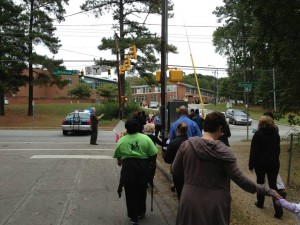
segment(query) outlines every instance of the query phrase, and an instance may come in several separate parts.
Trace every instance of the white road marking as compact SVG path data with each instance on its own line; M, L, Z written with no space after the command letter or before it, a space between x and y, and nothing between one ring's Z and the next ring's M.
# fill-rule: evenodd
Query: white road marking
M29 158L36 159L115 159L111 156L103 155L35 155Z

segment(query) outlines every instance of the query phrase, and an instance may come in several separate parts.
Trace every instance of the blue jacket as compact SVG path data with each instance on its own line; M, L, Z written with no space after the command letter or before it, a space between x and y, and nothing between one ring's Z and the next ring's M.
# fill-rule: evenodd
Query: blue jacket
M177 129L178 124L182 122L186 123L188 127L188 131L187 132L189 137L197 136L202 137L202 133L199 128L196 122L195 122L187 117L188 116L183 115L181 116L180 116L178 120L177 120L173 123L172 124L170 130L170 141L171 141L177 137L176 131Z

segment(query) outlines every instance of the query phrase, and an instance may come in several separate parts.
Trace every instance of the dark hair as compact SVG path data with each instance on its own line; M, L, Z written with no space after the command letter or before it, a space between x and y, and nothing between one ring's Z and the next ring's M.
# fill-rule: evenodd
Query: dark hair
M182 122L180 122L177 127L177 129L178 133L182 135L186 134L187 136L187 133L188 127L186 123Z
M133 134L138 132L139 130L139 124L137 120L136 119L132 119L127 121L126 120L125 127L126 129L128 134Z
M218 129L221 125L223 130L227 123L224 114L220 112L215 111L206 115L206 117L204 121L204 127L203 127L205 132L210 132L212 133L218 130Z
M199 114L199 109L196 109L195 112L197 114Z
M272 112L268 111L269 112L266 112L262 115L267 116L268 116L272 118L273 120L274 118L274 116Z

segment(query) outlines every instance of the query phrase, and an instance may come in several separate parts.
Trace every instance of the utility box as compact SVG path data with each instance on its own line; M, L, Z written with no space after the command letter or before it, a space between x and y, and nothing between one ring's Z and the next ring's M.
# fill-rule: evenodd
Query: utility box
M170 127L172 123L176 121L179 117L179 107L184 106L188 108L188 102L180 100L174 100L170 102L168 102L167 111L168 118L167 125L169 131L170 129Z

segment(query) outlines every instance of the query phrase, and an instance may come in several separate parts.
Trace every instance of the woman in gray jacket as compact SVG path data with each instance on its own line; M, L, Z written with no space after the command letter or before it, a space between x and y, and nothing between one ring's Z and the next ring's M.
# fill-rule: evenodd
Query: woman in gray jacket
M228 225L230 222L230 208L231 204L230 185L230 180L232 180L244 190L251 193L259 193L271 196L278 199L281 198L277 192L264 185L258 185L243 175L237 165L236 159L229 147L217 139L223 134L223 128L226 123L224 116L219 112L212 112L206 116L204 124L204 135L202 138L198 137L192 137L182 143L180 147L172 166L174 176L184 177L184 184L179 205L176 225L196 225L194 224L208 225L216 224L221 225Z

